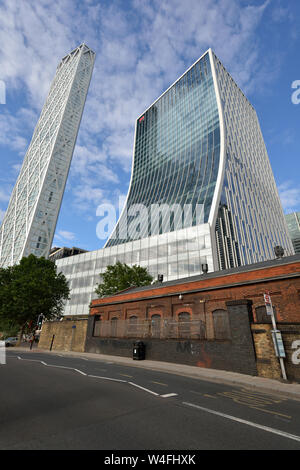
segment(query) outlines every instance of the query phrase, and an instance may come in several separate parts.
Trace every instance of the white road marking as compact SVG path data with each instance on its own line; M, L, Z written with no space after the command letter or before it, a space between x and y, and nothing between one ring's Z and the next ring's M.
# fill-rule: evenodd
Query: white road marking
M127 383L127 381L125 380L118 379L106 377L92 375L88 375L88 377L99 378L101 379L114 381L119 382Z
M92 375L90 375L78 369L67 366L48 364L45 362L40 360L34 359L23 359L22 357L18 356L16 357L20 360L28 361L39 362L45 366L50 367L61 368L70 370L74 370L82 375L94 378L96 378L118 382L127 383L147 392L156 396L159 396L163 398L167 398L172 397L178 395L175 393L170 393L162 395L159 394L155 392L132 382L129 382L125 380L118 379L107 377ZM126 375L124 374L119 374L122 375Z
M134 383L130 382L128 382L129 384L141 389L156 396L159 396L159 394L148 389L140 386Z
M170 393L168 394L160 395L161 397L166 398L173 397L174 396L178 396L178 394L174 393Z
M76 371L81 374L85 376L87 376L87 374L77 369L73 369Z
M253 427L284 437L300 442L300 436L295 435L291 434L272 428L255 423L245 420L213 410L202 407L201 406L185 402L181 402L184 404L191 407L196 408L209 413L228 419Z
M36 359L23 359L23 358L18 356L19 361L20 360L23 360L33 362L40 362L41 364L41 361Z

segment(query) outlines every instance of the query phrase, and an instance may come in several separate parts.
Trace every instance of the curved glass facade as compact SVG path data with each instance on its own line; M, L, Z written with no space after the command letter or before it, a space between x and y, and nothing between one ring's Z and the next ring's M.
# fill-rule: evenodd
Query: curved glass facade
M274 258L273 247L281 244L288 254L292 254L293 247L289 239L283 213L274 178L255 110L210 49L136 120L133 169L125 209L104 249L71 257L57 261L57 266L69 279L72 291L70 300L65 309L65 315L88 314L89 301L96 297L95 288L107 266L120 261L130 265L137 264L146 268L154 278L163 273L164 281L199 275L202 271L202 264L207 264L209 272L248 264ZM152 207L159 208L158 217L152 218ZM203 217L199 219L197 210L201 207ZM186 219L185 206L190 211Z
M274 246L281 245L288 256L294 253L288 234L282 207L256 112L251 104L226 70L218 58L212 53L223 111L226 140L224 176L215 230L217 243L219 269L226 269L258 262L274 258Z
M105 247L117 245L133 240L128 229L136 216L131 210L135 204L141 204L147 208L147 213L143 212L137 238L143 238L156 234L161 234L197 224L196 209L197 205L203 205L202 223L207 223L219 168L220 146L220 132L219 117L215 92L208 52L160 97L136 122L133 172L126 207L115 229ZM151 207L156 204L168 205L172 212L164 215L171 218L168 223L163 220L164 214L161 219L151 220ZM191 215L188 221L184 220L184 208L190 204Z

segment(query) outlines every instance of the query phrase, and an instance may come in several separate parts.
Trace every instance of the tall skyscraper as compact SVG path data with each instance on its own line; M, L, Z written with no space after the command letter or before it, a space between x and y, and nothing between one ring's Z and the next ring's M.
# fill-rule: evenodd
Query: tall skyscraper
M99 278L99 273L103 272L108 264L118 261L145 266L155 278L158 273L164 275L164 281L201 274L201 264L208 264L209 271L232 268L274 258L274 246L281 245L287 254L293 254L293 248L287 232L287 228L281 204L256 113L252 106L210 48L206 53L166 90L136 121L132 172L130 185L124 210L104 249L57 261L57 265L71 280L72 297L65 311L69 314L88 313L87 307Z
M294 212L290 214L286 214L285 216L288 228L288 231L294 247L295 253L300 253L300 211L298 212Z
M22 165L17 181L13 190L5 216L0 229L0 267L16 264L23 256L27 256L32 253L39 257L43 256L47 257L51 246L67 178L75 145L81 119L94 65L95 53L83 43L63 58L59 64L47 98Z

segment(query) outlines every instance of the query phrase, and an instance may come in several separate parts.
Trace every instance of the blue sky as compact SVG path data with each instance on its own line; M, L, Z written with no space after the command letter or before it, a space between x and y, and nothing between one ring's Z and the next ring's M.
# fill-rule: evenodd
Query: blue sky
M96 62L59 218L53 244L57 246L77 246L91 250L103 247L104 241L97 238L95 229L100 218L96 216L97 205L107 202L117 204L120 195L126 195L130 178L135 119L210 46L237 82L256 109L285 213L300 209L300 161L299 156L300 104L292 104L292 83L300 78L300 0L134 0L130 1L64 0L55 3L50 0L2 0L0 4L0 79L6 86L6 104L0 104L0 222L3 217L25 153L60 59L83 41L97 53Z

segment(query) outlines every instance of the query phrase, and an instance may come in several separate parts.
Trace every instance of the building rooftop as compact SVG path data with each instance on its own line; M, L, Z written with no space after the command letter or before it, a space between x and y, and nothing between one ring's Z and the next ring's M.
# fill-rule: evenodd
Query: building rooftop
M202 281L206 281L219 278L229 277L235 274L240 274L249 272L256 272L260 270L297 263L299 263L299 273L300 271L300 253L292 256L284 257L239 267L226 270L222 270L179 279L160 283L160 282L146 286L129 288L125 291L119 292L112 296L108 296L100 299L96 299L91 303L94 304L100 301L102 303L116 302L120 301L116 297L122 298L123 296L141 293L147 294L147 291L156 291L155 296L161 296L157 290L179 285L189 284L189 291L191 287L190 284L194 282ZM199 290L199 284L195 289ZM269 279L267 275L265 279ZM226 281L223 285L227 284ZM229 284L231 284L228 278Z

